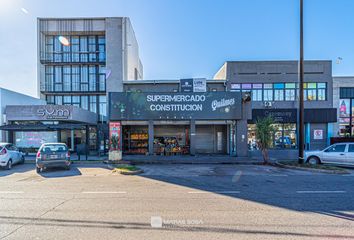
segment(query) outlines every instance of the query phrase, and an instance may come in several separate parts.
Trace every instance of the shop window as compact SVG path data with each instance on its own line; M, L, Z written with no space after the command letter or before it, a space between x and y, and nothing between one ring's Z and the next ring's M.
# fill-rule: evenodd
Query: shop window
M339 106L339 135L342 136L350 136L350 99L340 99Z
M55 104L58 105L62 105L63 103L63 97L61 96L55 96Z
M282 124L274 124L273 127L276 130L271 134L272 142L270 148L279 149L293 149L297 148L296 124L289 123L286 123ZM248 124L248 146L249 150L259 150L256 139L256 124Z
M123 126L123 153L126 154L142 154L144 155L148 153L148 127L146 126Z

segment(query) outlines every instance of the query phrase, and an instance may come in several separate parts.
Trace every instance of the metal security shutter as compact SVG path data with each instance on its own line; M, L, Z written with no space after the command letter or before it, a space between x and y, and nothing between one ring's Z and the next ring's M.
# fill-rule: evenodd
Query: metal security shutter
M202 125L198 126L197 124L196 129L196 141L195 145L196 153L214 153L214 127L211 125Z
M154 137L175 137L178 139L178 143L181 145L185 145L185 141L186 137L185 138L186 127L182 125L180 126L177 125L171 126L155 125L154 128Z

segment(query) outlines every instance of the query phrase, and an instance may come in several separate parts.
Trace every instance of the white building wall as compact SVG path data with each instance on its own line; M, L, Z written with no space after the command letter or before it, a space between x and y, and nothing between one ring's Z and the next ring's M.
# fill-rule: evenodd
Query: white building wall
M13 91L1 88L0 89L0 110L1 112L0 125L6 124L5 111L6 106L11 105L45 105L46 101ZM0 140L3 141L8 141L6 131L0 131Z

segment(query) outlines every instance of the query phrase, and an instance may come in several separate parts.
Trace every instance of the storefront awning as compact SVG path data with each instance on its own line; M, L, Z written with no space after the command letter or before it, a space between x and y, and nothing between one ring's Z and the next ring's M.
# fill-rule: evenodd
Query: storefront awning
M66 130L83 129L88 125L84 124L65 123L63 124L53 124L49 125L43 124L11 124L0 126L0 130L11 131L49 131Z

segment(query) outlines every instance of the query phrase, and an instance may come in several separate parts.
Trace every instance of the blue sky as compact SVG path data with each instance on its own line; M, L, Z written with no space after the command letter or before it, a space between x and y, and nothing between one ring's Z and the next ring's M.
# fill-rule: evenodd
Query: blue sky
M298 59L299 53L299 0L98 0L0 0L0 86L35 96L37 96L36 55L36 17L72 17L125 16L130 17L140 48L140 53L144 68L144 79L176 79L190 77L202 77L211 78L225 60L281 60ZM327 59L333 61L333 75L354 75L354 0L305 0L305 59ZM343 59L340 64L336 64L337 56Z

